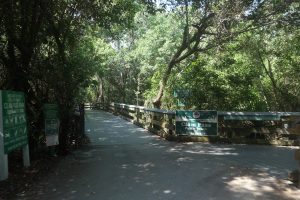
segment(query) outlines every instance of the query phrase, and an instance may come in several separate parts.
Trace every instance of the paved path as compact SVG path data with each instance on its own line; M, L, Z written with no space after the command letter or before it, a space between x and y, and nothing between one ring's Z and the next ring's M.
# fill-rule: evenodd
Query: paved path
M166 141L150 134L145 130L109 113L93 111L88 111L86 119L86 131L91 140L91 144L84 147L80 150L75 152L60 163L56 172L48 179L43 181L35 187L38 194L22 197L18 199L61 200L85 199L94 200L153 200L166 199L179 200L248 199L300 199L300 191L290 185L285 179L289 171L296 168L297 164L293 159L293 150L289 148L278 148L267 146L228 145L216 145L196 143L188 143L184 144Z

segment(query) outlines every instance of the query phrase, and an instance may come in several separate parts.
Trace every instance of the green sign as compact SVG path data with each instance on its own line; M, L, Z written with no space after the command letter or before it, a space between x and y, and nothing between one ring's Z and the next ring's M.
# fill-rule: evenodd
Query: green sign
M46 144L47 146L51 146L58 145L59 141L58 139L59 129L58 107L58 105L56 104L44 104L43 108L44 114L45 126Z
M24 93L20 92L12 91L0 90L0 118L2 123L0 123L0 133L3 133L4 152L7 154L13 150L24 146L28 144L28 134L26 117L25 104L25 100Z
M177 98L177 105L180 106L185 106L186 104L187 97L188 99L191 95L191 91L186 89L176 89L175 91L174 89L174 93L173 96Z
M184 107L186 104L186 100L184 99L177 99L177 105L181 107Z
M46 135L57 135L59 130L59 123L58 119L45 119L45 131Z
M218 116L217 111L186 111L182 110L184 111L176 111L176 134L179 135L187 135L206 136L216 136L218 133Z
M56 104L45 104L43 105L44 117L46 119L57 119L58 117L58 105Z
M186 98L190 97L191 93L191 91L186 89L177 89L175 90L174 91L174 92L173 96L179 98Z

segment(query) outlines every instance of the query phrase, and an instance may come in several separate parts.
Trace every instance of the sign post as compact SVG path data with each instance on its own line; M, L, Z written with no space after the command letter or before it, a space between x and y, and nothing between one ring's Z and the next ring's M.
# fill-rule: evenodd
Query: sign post
M177 110L176 113L176 125L176 134L179 135L186 135L205 136L217 136L218 132L218 115L217 111L193 111Z
M4 153L4 141L3 124L3 119L2 114L0 114L0 181L8 178L8 161L7 154ZM1 91L0 94L0 105L2 105L2 100ZM2 112L2 106L0 106L0 113L3 113Z
M23 148L23 164L25 167L29 167L30 165L30 157L29 150L29 146L27 143Z
M30 166L30 162L28 142L28 135L26 115L25 102L24 94L21 92L12 91L0 90L0 164L0 180L4 180L8 178L8 163L7 154L14 150L19 148L23 148L23 162L25 167Z

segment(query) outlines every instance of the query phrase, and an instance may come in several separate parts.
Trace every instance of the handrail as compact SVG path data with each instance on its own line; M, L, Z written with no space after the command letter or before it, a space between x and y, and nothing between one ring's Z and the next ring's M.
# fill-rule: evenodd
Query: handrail
M248 140L263 138L274 138L275 144L280 144L276 142L278 138L284 138L288 135L300 135L300 112L247 112L225 111L218 111L218 120L219 124L218 129L218 135L222 140L227 139L244 139L251 138ZM111 112L122 117L159 135L168 139L169 138L182 138L185 136L176 135L175 128L175 115L176 111L170 110L151 108L147 108L143 106L131 105L120 103L110 103L112 104L102 105L97 104L97 108L103 109L107 109ZM269 123L256 123L259 121L265 121ZM290 144L282 143L279 145L291 145L295 143Z
M242 115L250 116L248 115L260 116L264 115L265 116L272 116L277 115L285 117L288 116L300 116L300 112L278 112L274 111L268 112L250 112L232 111L218 111L218 115L221 116L239 115L244 116ZM160 109L150 108L146 108L142 106L131 105L119 103L114 103L114 105L127 107L134 108L138 108L147 111L166 114L175 115L175 111L171 110Z
M276 115L283 116L300 116L300 112L244 112L228 111L220 111L219 110L218 115L222 116L231 115L255 115L260 116L262 115L269 116L267 115L272 116Z

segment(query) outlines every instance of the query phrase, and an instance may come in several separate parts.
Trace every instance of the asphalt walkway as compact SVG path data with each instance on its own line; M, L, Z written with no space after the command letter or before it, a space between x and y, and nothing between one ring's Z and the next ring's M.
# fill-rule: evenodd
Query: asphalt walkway
M286 180L289 171L297 168L297 163L293 158L294 150L290 148L265 146L231 145L217 145L197 143L184 143L169 142L151 134L145 130L109 113L98 111L87 111L86 118L86 132L91 140L90 144L75 152L60 163L58 168L53 175L36 186L36 194L21 197L17 199L62 200L81 200L85 199L92 200L157 200L161 199L180 200L211 200L218 199L222 200L231 199L243 200L264 199L300 199L300 191L293 186Z

